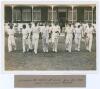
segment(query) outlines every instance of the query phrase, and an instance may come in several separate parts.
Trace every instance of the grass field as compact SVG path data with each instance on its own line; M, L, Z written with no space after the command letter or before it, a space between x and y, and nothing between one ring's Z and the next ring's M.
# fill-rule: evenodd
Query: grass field
M33 52L29 52L25 54L22 53L22 40L20 36L19 37L18 36L16 40L17 46L17 50L11 53L8 53L7 41L7 37L5 37L5 70L32 70L30 71L39 70L67 70L65 71L70 70L95 70L96 68L96 40L94 36L93 42L92 51L91 53L85 50L85 46L84 42L81 42L81 50L80 52L76 52L74 49L74 42L73 40L72 51L71 53L66 52L64 46L65 48L64 43L64 37L60 37L58 47L58 53L53 53L52 50L52 46L53 45L49 44L49 52L47 53L43 53L42 48L41 38L39 41L39 44L38 53L36 56Z

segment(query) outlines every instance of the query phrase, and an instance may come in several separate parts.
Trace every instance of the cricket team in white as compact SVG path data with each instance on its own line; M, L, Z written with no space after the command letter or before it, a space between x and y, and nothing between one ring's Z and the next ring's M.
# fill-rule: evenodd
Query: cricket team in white
M40 35L41 33L42 42L42 46L43 52L49 52L48 48L49 46L50 41L52 44L52 50L53 52L57 52L57 50L59 42L59 38L61 33L60 31L61 31L60 27L57 23L55 24L53 23L49 25L50 24L44 23L19 23L17 27L18 29L18 34L22 34L22 41L23 53L27 52L31 50L34 50L34 53L37 54L38 52L38 47ZM65 27L65 32L64 30L65 38L65 47L66 51L70 52L72 51L72 47L73 43L72 45L73 39L75 43L75 49L76 51L80 51L81 40L82 41L84 39L86 50L89 50L87 51L91 52L93 36L93 32L94 33L96 29L96 25L94 24L82 23L78 23L78 22L74 24L66 24ZM8 38L8 52L12 52L12 51L17 49L16 46L15 36L16 32L14 28L15 28L15 24L12 25L6 24L5 28L8 35L9 35Z

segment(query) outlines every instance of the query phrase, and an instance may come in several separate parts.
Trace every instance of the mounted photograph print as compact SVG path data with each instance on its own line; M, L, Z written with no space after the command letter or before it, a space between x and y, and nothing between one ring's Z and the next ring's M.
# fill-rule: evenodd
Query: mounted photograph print
M7 71L74 71L91 71L89 70L94 71L96 70L96 7L97 9L96 4L86 3L75 3L67 4L67 2L62 4L54 3L43 3L26 3L22 2L16 3L6 2L8 3L3 3L3 23L2 24L4 28L4 39L4 70Z

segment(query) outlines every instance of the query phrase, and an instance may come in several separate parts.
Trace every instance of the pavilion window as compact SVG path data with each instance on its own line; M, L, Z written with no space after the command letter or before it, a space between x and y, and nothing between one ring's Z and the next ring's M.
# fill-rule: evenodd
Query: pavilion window
M31 21L32 20L31 17L31 9L23 9L22 12L22 21Z
M70 22L71 24L72 20L72 10L70 9L68 9L68 22Z
M14 22L20 22L21 20L21 10L19 9L14 9L13 16Z
M57 20L57 11L55 10L53 10L53 21L56 22ZM48 20L51 21L52 19L52 9L49 9L48 12Z
M73 22L77 22L77 9L74 9L73 12Z
M72 9L68 9L68 22L72 23ZM77 9L74 9L73 12L73 22L76 22L77 20Z
M53 12L53 20L56 21L57 21L57 11L55 9Z
M41 9L38 8L34 8L33 11L33 21L41 21Z
M96 12L95 10L93 15L94 23L96 23Z
M48 11L48 21L51 21L52 19L52 10L50 8Z
M92 11L90 10L85 10L84 13L84 21L86 22L90 22L88 23L92 22Z

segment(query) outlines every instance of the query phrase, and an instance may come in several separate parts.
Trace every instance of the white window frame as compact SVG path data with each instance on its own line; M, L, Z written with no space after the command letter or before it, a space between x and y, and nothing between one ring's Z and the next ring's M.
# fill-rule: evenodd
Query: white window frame
M33 21L41 21L41 9L33 9L33 15L32 18L33 16ZM40 16L38 20L37 18L35 19L34 19L34 13L40 14L38 15Z
M76 22L77 22L77 9L73 9L73 13L72 12L72 9L68 9L68 18L68 22L73 22L71 21ZM74 18L74 12L76 15L75 19L72 20L72 14L73 14L73 18ZM69 18L70 14L69 13L71 13L71 18Z
M21 13L20 9L14 9L14 13L13 11L14 17L13 15L14 21L21 21L21 16L20 18L20 19L18 19L18 15L20 12L20 16L22 14Z
M48 20L51 21L52 21L52 9L48 9ZM53 10L53 21L57 21L57 11L55 10ZM49 17L51 13L51 18L49 18ZM55 19L54 20L54 18L55 18Z
M27 8L28 9L23 9L22 12L22 21L31 21L32 17L31 19L28 19L28 16L29 12L31 17L31 9ZM26 18L23 19L23 13Z
M84 10L84 21L87 22L92 22L92 10ZM89 15L90 13L91 15L91 19L88 19L90 18ZM85 19L86 13L88 17L87 16L87 20L86 17Z

